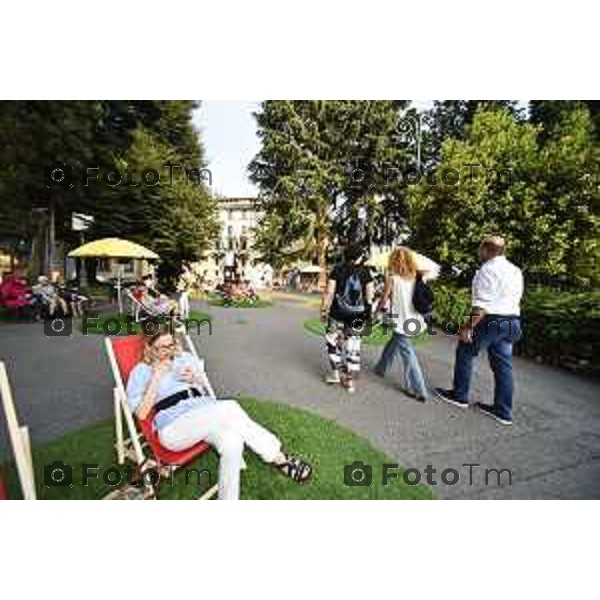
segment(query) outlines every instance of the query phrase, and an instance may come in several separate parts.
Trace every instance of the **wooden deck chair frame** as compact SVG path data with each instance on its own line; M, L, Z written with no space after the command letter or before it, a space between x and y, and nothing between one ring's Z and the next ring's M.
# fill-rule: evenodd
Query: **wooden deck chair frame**
M36 500L35 478L34 474L30 439L27 427L19 425L11 389L6 369L4 362L0 361L0 391L10 439L14 455L21 487L24 499L29 500Z
M155 457L152 449L145 439L127 402L125 382L123 380L112 343L112 337L105 337L105 345L114 379L115 385L113 392L117 460L119 465L124 464L126 458L135 463L140 469L149 468L155 468L160 469L163 465ZM185 342L188 350L195 358L200 359L190 336L186 334L181 336ZM202 500L209 499L217 494L219 485L215 484L198 499ZM156 498L156 489L150 485L146 485L145 498ZM205 371L206 379L206 386L210 395L216 399L215 392ZM124 436L126 427L128 437ZM182 464L177 467L185 466Z

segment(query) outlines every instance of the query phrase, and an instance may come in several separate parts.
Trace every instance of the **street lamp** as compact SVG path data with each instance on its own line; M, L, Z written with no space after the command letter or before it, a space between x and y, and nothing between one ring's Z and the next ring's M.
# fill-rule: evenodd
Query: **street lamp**
M412 114L402 117L398 125L397 130L403 137L406 136L410 139L415 142L416 150L416 162L417 168L420 172L421 164L422 130L423 128L423 113L417 113L416 115Z

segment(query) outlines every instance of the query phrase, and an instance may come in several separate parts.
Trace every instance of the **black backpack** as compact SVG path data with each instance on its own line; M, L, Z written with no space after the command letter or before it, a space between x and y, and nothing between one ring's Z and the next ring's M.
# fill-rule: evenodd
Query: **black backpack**
M431 289L423 280L421 275L417 274L415 286L413 294L413 305L416 311L424 315L430 315L434 309L434 295Z
M336 294L337 306L342 315L349 318L361 315L365 312L366 308L363 293L363 287L361 277L357 269L355 269L347 276L342 294Z

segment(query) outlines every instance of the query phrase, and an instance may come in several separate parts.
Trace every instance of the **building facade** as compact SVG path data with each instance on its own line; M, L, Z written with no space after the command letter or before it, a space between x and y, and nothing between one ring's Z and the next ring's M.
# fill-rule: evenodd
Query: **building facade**
M257 199L250 197L237 197L218 199L218 215L221 228L220 235L214 248L209 252L204 260L194 265L194 269L202 278L207 286L211 287L228 280L248 280L256 285L264 282L268 283L269 277L264 277L270 270L258 262L259 258L254 248L254 241L255 231L260 216Z

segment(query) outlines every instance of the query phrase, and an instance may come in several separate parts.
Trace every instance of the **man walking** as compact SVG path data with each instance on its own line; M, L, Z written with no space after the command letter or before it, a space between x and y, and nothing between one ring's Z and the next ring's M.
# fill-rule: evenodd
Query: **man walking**
M328 286L322 298L321 309L321 320L327 323L326 344L332 373L326 378L327 383L334 384L340 383L352 394L355 390L355 378L360 370L361 334L368 329L368 321L371 316L371 307L373 299L373 282L369 269L358 263L363 251L357 246L348 246L344 252L344 262L336 266L329 275Z
M512 425L513 378L512 369L512 358L513 344L521 337L520 314L520 303L523 292L523 278L521 270L505 258L505 240L499 236L490 236L483 241L479 250L479 255L483 264L474 277L472 284L472 310L469 322L461 326L455 359L453 388L449 390L436 388L437 395L444 400L458 407L465 408L469 407L469 392L473 361L480 351L487 350L495 381L493 405L477 402L476 405L482 413L491 417L503 425Z

